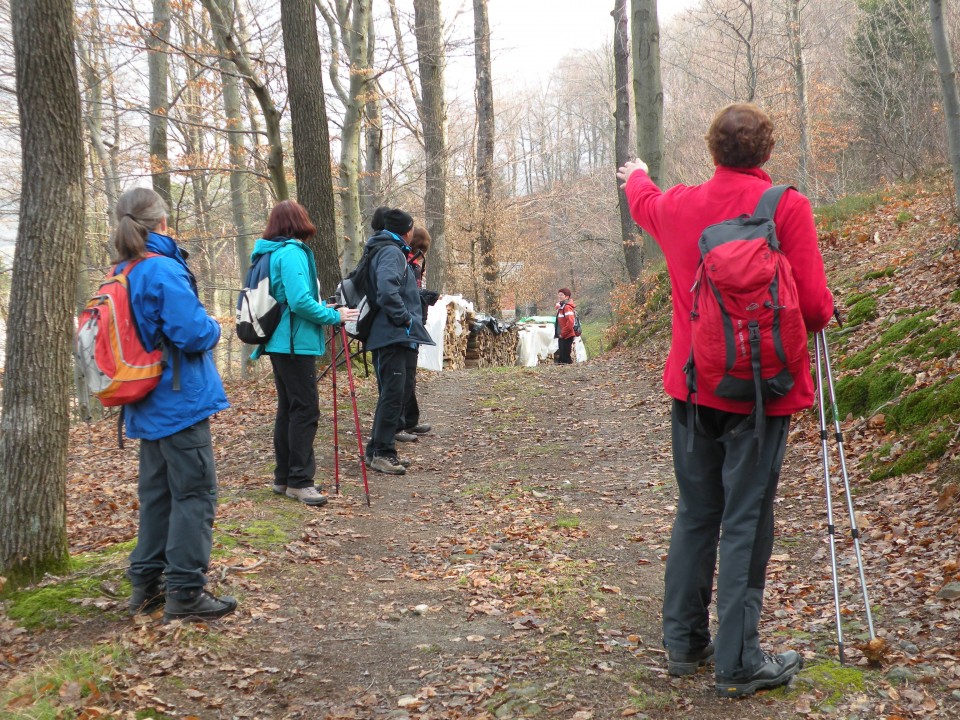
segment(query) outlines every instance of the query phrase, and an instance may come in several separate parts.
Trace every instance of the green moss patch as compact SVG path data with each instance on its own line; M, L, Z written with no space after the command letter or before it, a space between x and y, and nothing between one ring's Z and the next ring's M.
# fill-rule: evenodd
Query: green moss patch
M872 296L868 296L858 301L853 305L849 309L846 320L849 325L859 325L874 320L878 317L878 308L876 299Z
M850 693L863 692L865 688L865 682L863 670L857 668L832 662L822 662L804 668L800 675L801 679L811 684L824 695L817 703L817 708L824 708L834 705L839 702Z
M0 707L7 708L16 707L18 718L71 718L80 716L81 708L112 691L111 682L115 674L115 667L125 661L127 656L123 649L114 645L99 645L87 650L69 650L27 675L14 679L0 695Z
M879 191L865 194L845 196L834 203L816 208L815 215L819 226L825 231L829 231L838 227L847 221L864 214L871 212L884 202L884 193Z

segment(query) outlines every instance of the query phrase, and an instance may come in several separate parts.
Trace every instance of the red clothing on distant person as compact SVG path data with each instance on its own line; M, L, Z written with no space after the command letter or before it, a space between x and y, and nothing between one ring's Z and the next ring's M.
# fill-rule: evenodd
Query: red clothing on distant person
M735 168L718 166L712 179L698 186L677 185L663 193L641 169L633 172L626 183L625 192L632 216L636 223L653 236L664 253L671 279L673 307L671 348L663 374L665 391L674 398L685 401L688 395L684 366L690 356L692 291L700 256L698 241L704 227L746 214L752 214L762 193L772 185L769 175L760 168ZM827 325L833 313L833 298L828 288L811 207L808 198L794 190L788 190L783 196L774 217L778 240L793 269L803 318L809 332L817 332ZM796 378L794 388L783 397L764 401L764 413L773 416L789 415L813 406L813 386L808 360L806 371ZM701 390L693 397L698 404L724 411L749 414L754 403L732 401Z
M573 338L575 335L574 327L575 323L575 305L571 300L567 300L561 307L561 303L556 303L557 320L559 337L565 339Z

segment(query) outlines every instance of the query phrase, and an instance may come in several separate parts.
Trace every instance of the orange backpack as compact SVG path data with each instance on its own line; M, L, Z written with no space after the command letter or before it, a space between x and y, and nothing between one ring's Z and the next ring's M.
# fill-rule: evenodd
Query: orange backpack
M148 350L139 336L129 292L129 273L141 260L160 255L149 252L144 258L131 261L118 274L115 266L79 315L75 349L78 366L85 386L105 406L119 406L139 401L158 385L165 363L163 348Z

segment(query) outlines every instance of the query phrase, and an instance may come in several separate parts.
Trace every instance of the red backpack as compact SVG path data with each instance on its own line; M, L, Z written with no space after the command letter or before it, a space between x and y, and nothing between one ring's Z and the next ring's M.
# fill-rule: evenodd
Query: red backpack
M125 405L142 399L158 385L164 366L164 351L160 349L147 350L139 335L129 293L129 272L143 259L160 256L155 253L148 253L142 258L129 262L119 274L114 267L79 316L75 347L78 366L86 388L105 406Z
M685 367L690 397L700 388L722 398L755 403L757 437L763 436L764 400L784 396L793 388L796 378L805 371L807 355L807 332L799 307L798 294L790 262L780 250L773 218L780 199L789 186L770 187L761 197L754 213L706 227L699 241L701 259L696 278L691 316L692 344L690 358Z

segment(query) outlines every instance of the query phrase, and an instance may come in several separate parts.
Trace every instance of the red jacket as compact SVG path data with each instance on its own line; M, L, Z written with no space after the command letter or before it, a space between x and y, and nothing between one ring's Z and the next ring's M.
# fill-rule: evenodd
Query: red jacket
M690 313L692 309L692 289L700 257L697 241L706 226L753 212L761 195L772 183L766 172L759 168L744 169L718 166L712 179L698 186L677 185L663 193L640 169L630 175L624 191L635 222L653 236L664 253L671 281L673 306L672 342L663 377L666 394L685 401L688 394L683 367L689 357L691 344ZM777 236L794 272L803 317L808 331L817 332L829 323L833 310L833 299L828 287L811 207L807 198L795 190L788 190L783 196L775 214ZM794 388L784 397L764 401L765 414L773 416L789 415L813 406L813 387L808 358L805 372L796 378ZM753 403L727 400L701 390L694 398L698 404L724 411L747 413L752 411Z
M567 301L562 308L559 302L556 304L558 336L564 339L568 339L575 336L574 326L575 324L575 304L571 301Z

